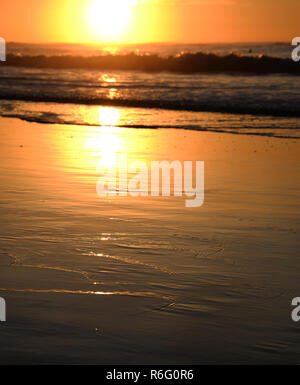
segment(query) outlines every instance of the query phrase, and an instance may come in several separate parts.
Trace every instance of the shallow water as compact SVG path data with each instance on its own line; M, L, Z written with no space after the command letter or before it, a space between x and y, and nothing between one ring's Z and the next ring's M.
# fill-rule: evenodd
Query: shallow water
M1 170L0 295L7 299L9 306L8 323L2 331L1 362L115 363L299 363L299 326L291 321L291 299L299 295L298 262L299 236L299 183L296 177L299 172L298 140L199 132L170 129L153 130L111 127L64 125L43 125L12 119L0 119ZM118 197L100 198L96 193L99 158L112 165L119 153L127 153L129 160L205 160L205 204L200 208L186 209L183 197ZM130 109L123 113L134 122L139 110ZM46 338L43 347L38 343L40 334ZM113 108L107 116L115 117ZM25 349L28 343L31 347L30 353Z

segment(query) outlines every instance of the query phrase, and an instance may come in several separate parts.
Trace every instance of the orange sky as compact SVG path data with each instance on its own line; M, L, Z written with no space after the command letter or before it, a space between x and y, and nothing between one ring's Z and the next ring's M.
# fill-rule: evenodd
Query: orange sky
M106 32L97 30L92 26L91 19L88 12L91 2L108 0L0 0L0 36L8 41L29 42L73 42L106 43L112 41L118 43L175 42L197 43L214 42L265 41L291 41L293 37L300 36L300 0L124 0L135 2L130 8L130 17L125 27L121 31L117 30L116 22L123 15L116 5L114 13L109 8L105 14Z

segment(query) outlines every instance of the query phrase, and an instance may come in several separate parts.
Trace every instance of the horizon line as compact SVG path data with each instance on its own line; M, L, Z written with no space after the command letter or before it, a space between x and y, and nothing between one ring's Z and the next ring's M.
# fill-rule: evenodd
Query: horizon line
M132 43L102 42L60 42L56 41L42 42L35 42L13 41L6 41L7 44L42 45L79 45L102 46L123 46L146 45L197 45L230 44L290 44L290 42L286 40L281 40L283 41L277 40L260 40L258 41L238 41L206 42L170 42L166 41L156 42L136 42Z

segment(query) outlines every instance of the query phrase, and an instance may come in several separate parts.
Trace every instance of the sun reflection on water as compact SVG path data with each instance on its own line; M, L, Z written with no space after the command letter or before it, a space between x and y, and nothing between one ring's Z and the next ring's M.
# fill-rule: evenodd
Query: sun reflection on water
M118 108L106 107L99 107L99 124L105 128L95 137L94 147L100 158L97 167L98 171L104 167L111 167L116 165L117 154L120 150L122 140L119 134L121 128L115 127L118 125L120 118L120 114Z
M101 78L105 83L114 83L116 82L116 78L113 76L107 75L109 74L103 74Z
M118 109L117 108L107 107L100 107L99 110L99 122L101 126L107 126L112 127L118 125L120 118L120 114Z

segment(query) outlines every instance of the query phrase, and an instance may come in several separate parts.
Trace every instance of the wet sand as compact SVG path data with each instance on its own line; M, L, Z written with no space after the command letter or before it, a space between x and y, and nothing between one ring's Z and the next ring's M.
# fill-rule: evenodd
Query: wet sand
M3 364L59 363L64 364L127 364L280 363L299 364L300 342L299 325L291 320L291 300L300 295L299 270L299 144L297 140L255 136L173 130L154 130L54 125L44 125L12 119L0 119L0 168L1 186L0 201L1 217L0 240L0 295L7 301L7 322L0 324L0 359ZM117 153L127 153L130 160L205 160L205 204L198 208L185 208L184 197L113 197L101 198L96 194L97 166L100 157L109 164Z

